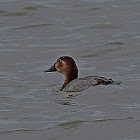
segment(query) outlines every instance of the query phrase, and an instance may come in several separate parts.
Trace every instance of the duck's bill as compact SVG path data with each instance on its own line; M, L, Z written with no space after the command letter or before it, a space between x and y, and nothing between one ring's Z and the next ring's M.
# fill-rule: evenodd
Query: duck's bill
M55 65L54 65L49 69L48 69L43 72L52 72L57 71L55 67Z

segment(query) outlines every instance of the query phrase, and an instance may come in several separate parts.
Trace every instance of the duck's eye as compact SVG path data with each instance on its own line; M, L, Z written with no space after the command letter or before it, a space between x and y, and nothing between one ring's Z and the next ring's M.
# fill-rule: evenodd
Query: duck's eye
M62 62L62 60L60 59L58 59L58 62Z

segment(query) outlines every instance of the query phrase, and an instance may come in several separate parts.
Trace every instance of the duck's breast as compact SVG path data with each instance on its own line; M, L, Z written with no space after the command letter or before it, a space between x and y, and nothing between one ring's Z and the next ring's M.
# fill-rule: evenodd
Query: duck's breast
M97 81L95 80L94 79L95 76L89 76L84 78L79 78L71 81L71 82L66 85L66 87L61 91L68 92L78 92L86 89L93 85L95 85L93 84Z

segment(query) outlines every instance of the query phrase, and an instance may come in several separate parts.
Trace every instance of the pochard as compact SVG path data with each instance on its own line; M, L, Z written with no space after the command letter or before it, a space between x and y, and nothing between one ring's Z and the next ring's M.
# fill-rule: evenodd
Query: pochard
M73 58L69 56L63 56L59 58L52 67L44 71L45 72L53 72L57 71L61 73L65 76L65 80L64 83L61 88L60 91L69 92L79 92L84 90L92 86L102 85L115 84L120 84L120 82L116 82L111 79L105 78L106 77L94 76L88 76L84 78L78 78L78 69L76 64Z

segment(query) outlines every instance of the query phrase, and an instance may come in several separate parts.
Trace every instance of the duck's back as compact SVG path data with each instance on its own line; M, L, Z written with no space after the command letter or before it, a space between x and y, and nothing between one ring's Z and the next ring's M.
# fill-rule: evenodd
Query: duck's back
M83 78L79 78L71 81L71 82L66 85L66 87L61 91L68 92L78 92L86 89L90 87L91 86L92 86L96 83L98 82L95 80L95 77L97 76L90 76Z

